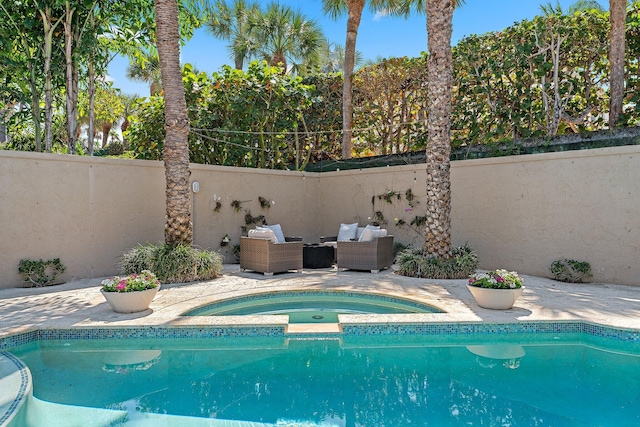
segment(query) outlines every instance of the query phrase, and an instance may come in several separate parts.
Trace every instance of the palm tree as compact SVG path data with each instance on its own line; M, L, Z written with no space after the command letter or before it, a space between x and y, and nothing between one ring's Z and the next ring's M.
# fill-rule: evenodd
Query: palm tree
M323 11L334 19L348 13L343 73L344 78L343 87L343 121L342 158L351 158L352 142L352 134L353 106L352 102L353 88L352 80L355 63L356 45L357 34L366 0L323 0ZM381 10L385 7L393 6L394 0L369 0L369 8L373 11Z
M340 44L331 42L326 38L320 51L319 68L322 73L340 72L340 71L344 72L345 52L344 46ZM354 58L354 69L359 67L365 63L361 52L357 51L356 50Z
M610 97L609 128L613 127L619 119L622 112L624 97L625 38L626 12L627 0L609 0L610 10L610 47L609 51L610 73Z
M576 12L593 9L604 12L604 8L599 4L597 0L577 0L568 7L567 14L572 16Z
M248 3L244 0L234 0L233 4L229 4L224 0L216 0L213 4L209 6L209 19L205 24L207 31L217 38L230 41L229 49L231 56L234 60L235 68L241 70L248 59L252 56L256 46L255 38L251 34L251 27L249 23L249 16L253 15L259 11L259 6L256 2Z
M323 32L316 22L307 18L300 12L274 2L269 4L263 13L254 13L250 18L253 35L261 43L256 48L256 56L261 57L274 66L279 65L283 67L284 72L297 72L303 64L314 67L318 64L319 51L324 40Z
M176 0L155 0L157 36L157 43L165 103L165 129L166 137L163 154L166 183L166 209L165 242L170 245L184 244L191 245L193 240L193 227L191 219L189 179L190 175L188 137L190 129L180 65L178 7Z
M123 150L127 150L128 143L127 139L125 135L125 131L129 128L130 124L129 117L134 113L138 100L140 97L136 94L121 94L121 101L124 108L122 116L123 121L120 126L121 131L123 136L122 142Z
M407 15L413 7L419 12L426 12L427 18L428 50L427 66L428 74L427 92L428 96L428 116L427 120L428 134L428 142L426 150L427 190L426 208L427 212L427 225L425 236L424 250L427 255L445 259L451 257L451 232L450 215L451 209L450 174L452 82L453 78L451 41L452 29L452 21L454 9L462 4L464 0L401 0L398 12Z
M126 72L127 79L128 78L135 81L147 83L149 84L150 92L150 96L159 95L162 89L160 66L158 55L154 53L144 51L142 55L142 58L128 65Z

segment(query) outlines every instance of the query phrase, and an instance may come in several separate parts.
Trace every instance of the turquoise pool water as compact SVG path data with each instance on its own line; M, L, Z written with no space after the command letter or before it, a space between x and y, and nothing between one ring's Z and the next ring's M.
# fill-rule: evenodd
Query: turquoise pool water
M73 412L66 412L66 418L36 419L36 425L106 425L345 426L640 426L640 349L623 342L575 333L536 334L337 336L324 337L249 337L193 339L43 340L14 348L10 351L27 364L33 376L34 396L41 401L87 408L104 408L117 415L111 424L73 424ZM49 406L42 416L54 417L58 412ZM164 424L150 414L170 418ZM230 419L232 424L204 424Z
M188 316L214 316L247 315L259 314L264 315L289 315L289 323L338 323L338 314L390 314L423 313L443 313L439 308L426 304L395 297L359 292L327 291L294 291L290 292L266 293L231 299L203 306L185 313Z

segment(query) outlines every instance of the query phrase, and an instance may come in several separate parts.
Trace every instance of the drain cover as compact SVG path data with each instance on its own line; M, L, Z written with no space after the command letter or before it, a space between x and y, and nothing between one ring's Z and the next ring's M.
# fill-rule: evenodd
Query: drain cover
M317 320L323 319L325 317L321 315L315 315L311 317L314 319Z

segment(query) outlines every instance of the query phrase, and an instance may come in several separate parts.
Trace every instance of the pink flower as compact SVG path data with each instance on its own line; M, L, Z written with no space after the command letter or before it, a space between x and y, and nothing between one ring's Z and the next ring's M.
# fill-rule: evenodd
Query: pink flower
M126 283L123 279L116 287L116 288L118 291L122 291L122 290L126 289Z

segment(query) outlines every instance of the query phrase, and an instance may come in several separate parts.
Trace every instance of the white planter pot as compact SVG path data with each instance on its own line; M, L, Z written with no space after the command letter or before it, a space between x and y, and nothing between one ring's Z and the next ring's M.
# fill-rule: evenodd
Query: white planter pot
M513 289L499 289L483 288L467 285L467 287L479 306L490 309L510 309L521 294L522 294L524 287Z
M155 288L142 291L128 292L106 292L101 289L100 291L114 311L121 313L133 313L147 310L150 304L160 288L159 286Z

